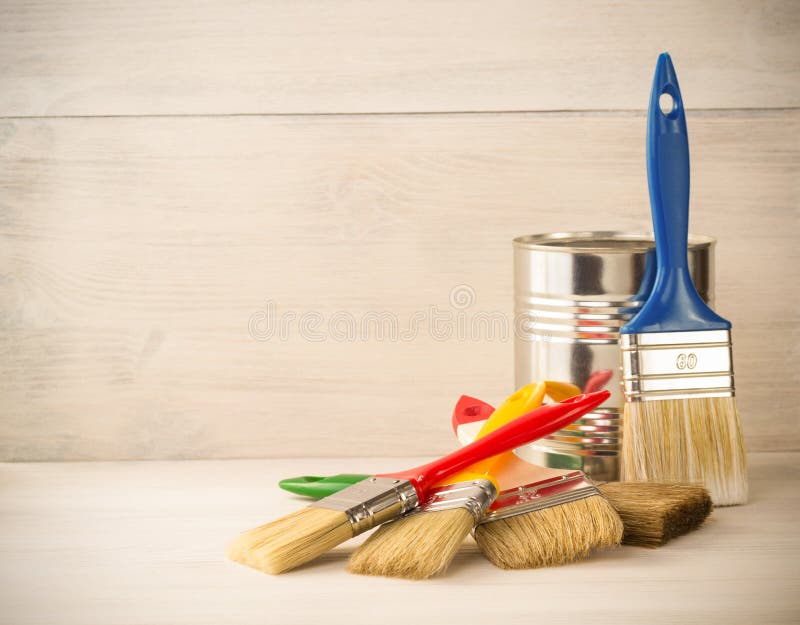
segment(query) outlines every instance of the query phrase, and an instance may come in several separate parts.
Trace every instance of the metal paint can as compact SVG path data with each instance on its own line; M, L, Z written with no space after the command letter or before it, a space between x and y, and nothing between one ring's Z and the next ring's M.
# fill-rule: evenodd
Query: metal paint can
M608 388L612 394L608 401L570 426L516 452L525 459L547 467L581 470L600 482L618 480L622 429L620 418L624 400L620 384L618 331L646 299L655 272L655 252L652 234L603 231L535 234L514 238L515 360L515 389L535 380L569 381L586 391ZM701 297L713 307L714 293L714 238L689 235L689 270Z

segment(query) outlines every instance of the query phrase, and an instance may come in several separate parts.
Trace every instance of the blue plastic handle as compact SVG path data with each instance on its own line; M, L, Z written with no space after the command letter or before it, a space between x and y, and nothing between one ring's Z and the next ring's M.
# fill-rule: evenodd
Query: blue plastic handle
M656 245L657 269L651 293L638 314L620 330L625 334L730 329L731 324L711 310L696 291L689 272L687 251L688 235L690 173L688 141L684 108L675 70L669 55L663 52L658 58L648 111L646 157L651 209ZM659 101L663 93L672 97L672 111L662 112Z

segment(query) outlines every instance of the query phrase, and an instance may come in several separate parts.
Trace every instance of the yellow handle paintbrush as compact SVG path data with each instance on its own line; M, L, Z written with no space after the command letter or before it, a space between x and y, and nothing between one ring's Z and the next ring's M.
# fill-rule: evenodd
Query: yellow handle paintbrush
M498 407L484 423L475 438L478 439L525 413L538 407L542 404L547 388L546 382L536 382L524 386L504 401L502 405ZM476 479L489 479L498 489L497 475L505 465L516 457L513 451L509 451L473 464L467 469L450 477L436 486L465 482Z

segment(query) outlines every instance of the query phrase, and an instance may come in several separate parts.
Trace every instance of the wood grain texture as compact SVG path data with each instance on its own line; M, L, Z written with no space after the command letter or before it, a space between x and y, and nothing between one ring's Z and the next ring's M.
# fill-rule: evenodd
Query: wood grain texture
M656 1L504 0L489 3L478 0L446 0L412 3L361 0L285 2L142 0L133 3L120 0L5 0L0 7L0 116L382 112L645 109L654 60L659 52L670 50L678 65L687 106L695 108L774 108L800 106L800 5L795 0L673 1L668 6Z
M501 571L482 558L473 542L466 543L445 577L420 582L348 575L345 560L364 536L343 545L312 564L280 577L268 576L224 560L225 544L239 532L305 505L275 486L277 479L298 474L396 470L421 459L371 459L34 464L15 463L0 466L0 622L4 625L83 625L266 624L285 625L373 623L408 624L408 606L425 615L423 621L443 625L470 623L666 623L743 625L797 623L800 618L798 561L800 550L796 521L800 506L800 453L767 453L751 455L751 500L748 506L715 510L706 526L657 550L624 547L569 566L525 571Z
M649 213L643 159L644 116L612 114L478 115L7 120L0 125L0 458L8 460L318 456L444 452L453 446L447 417L462 392L497 401L512 390L512 336L458 330L460 313L469 325L480 313L512 314L511 238L524 233L571 229L648 229ZM738 396L750 449L792 449L800 445L800 431L791 394L775 390L798 386L798 213L800 209L800 112L690 115L693 163L692 230L717 236L717 308L734 322ZM276 318L296 313L286 336L258 340L271 304ZM397 322L398 337L379 335L368 313L389 313ZM432 308L450 317L451 336L436 335L430 316ZM465 308L456 308L449 298L463 284L476 298ZM349 318L358 323L352 338L345 335Z

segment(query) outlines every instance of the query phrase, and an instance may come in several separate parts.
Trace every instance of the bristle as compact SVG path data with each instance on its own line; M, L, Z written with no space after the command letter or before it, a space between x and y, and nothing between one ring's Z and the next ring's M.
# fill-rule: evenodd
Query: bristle
M661 546L673 538L687 533L699 527L712 511L712 502L708 491L701 486L692 484L673 484L653 482L616 482L599 486L600 490L619 514L624 525L623 543L653 548Z
M465 538L473 528L475 521L472 513L463 507L453 509L416 513L381 526L351 557L348 569L352 573L416 579L425 579L444 572L454 558Z
M505 569L537 568L564 564L585 558L594 550L619 545L624 530L620 518L606 499L598 494L578 500L523 514L481 524L476 528L475 537L479 547L487 558L498 567Z
M319 507L306 507L287 516L245 532L235 539L229 547L227 554L230 559L266 573L277 574L287 571L314 559L343 542L353 537L352 526L345 512L335 511Z
M746 461L740 421L734 397L660 400L626 403L623 419L622 461L621 476L622 481L646 481L692 483L702 483L710 492L715 506L745 504L747 496Z

